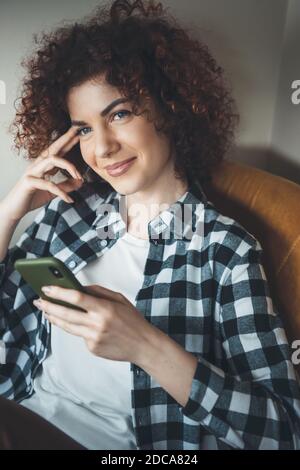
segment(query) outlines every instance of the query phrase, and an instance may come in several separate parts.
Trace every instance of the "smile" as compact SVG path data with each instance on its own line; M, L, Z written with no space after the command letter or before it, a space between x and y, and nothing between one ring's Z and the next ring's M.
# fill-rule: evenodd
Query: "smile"
M112 176L119 176L123 174L128 171L128 170L132 165L136 159L136 157L133 157L132 159L119 166L116 168L112 169L108 169L106 170L109 175Z

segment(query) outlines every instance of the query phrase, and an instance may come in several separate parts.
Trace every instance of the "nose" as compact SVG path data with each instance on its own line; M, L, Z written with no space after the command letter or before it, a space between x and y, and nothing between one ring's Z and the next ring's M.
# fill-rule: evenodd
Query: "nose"
M120 145L115 137L111 132L103 130L97 130L95 133L94 148L94 152L95 158L99 159L106 158L115 153L119 151Z

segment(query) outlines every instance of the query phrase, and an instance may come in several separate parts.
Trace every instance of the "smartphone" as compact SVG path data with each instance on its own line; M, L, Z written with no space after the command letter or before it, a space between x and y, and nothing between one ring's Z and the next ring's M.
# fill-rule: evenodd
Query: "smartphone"
M49 297L41 291L41 287L48 285L55 285L60 287L78 290L82 292L87 293L71 271L65 265L62 261L54 257L40 257L42 258L28 259L19 259L14 264L15 269L19 272L24 279L41 298L52 302L61 305L87 313L84 309L69 303Z

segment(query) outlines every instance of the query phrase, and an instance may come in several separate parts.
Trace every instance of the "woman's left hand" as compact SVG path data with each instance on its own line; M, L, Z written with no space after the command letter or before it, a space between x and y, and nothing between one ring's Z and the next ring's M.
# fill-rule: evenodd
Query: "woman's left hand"
M50 322L71 334L82 337L85 341L88 348L94 355L113 360L133 362L138 365L143 363L144 357L153 337L159 330L148 322L143 316L122 293L115 292L98 285L83 286L87 294L79 291L55 286L51 286L51 293L45 292L47 296L79 306L84 309L87 313L53 303L47 300L41 299L39 304L33 302L39 309L43 311Z

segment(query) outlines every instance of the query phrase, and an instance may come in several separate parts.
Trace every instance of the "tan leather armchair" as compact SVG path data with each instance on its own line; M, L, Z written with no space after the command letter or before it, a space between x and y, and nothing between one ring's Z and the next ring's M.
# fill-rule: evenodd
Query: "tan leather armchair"
M295 339L300 339L300 186L286 179L246 165L229 160L225 160L213 171L212 182L203 184L203 188L208 198L221 213L236 220L261 243L264 252L262 262L266 272L274 305L282 316L290 344Z

